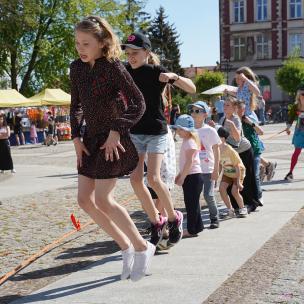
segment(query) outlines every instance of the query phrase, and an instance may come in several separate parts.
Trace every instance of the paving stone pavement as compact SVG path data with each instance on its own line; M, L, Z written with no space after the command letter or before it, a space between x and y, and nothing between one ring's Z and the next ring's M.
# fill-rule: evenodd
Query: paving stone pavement
M54 166L68 172L57 176L45 175L50 184L45 183L43 192L31 191L14 196L15 192L5 193L5 197L1 197L2 191L0 191L0 215L1 225L0 229L1 241L0 253L1 261L1 273L4 273L13 267L24 258L35 252L40 248L71 229L71 225L68 219L71 212L77 214L81 219L83 223L88 220L87 216L79 209L76 203L76 193L75 158L71 143L65 143L55 147L22 147L13 149L13 156L18 176L19 168L29 167L28 172L36 166L40 166L43 173L43 168ZM43 257L21 272L11 280L0 287L0 303L7 303L14 298L30 293L79 269L103 258L116 251L118 249L103 232L93 224L88 230L70 239L64 244ZM275 154L275 159L280 161L279 171L282 176L288 169L290 156L293 147L288 144L290 139L285 136L280 136L265 142L267 149L265 156ZM127 208L143 233L146 223L146 217L141 211L139 201L133 200L127 204ZM128 179L121 179L118 184L116 194L118 201L123 202L133 195ZM182 192L177 187L173 192L177 207L183 209ZM12 181L15 177L7 174L0 177L0 189L4 182ZM267 135L281 129L282 125L267 126ZM267 191L276 191L278 185L274 183L267 185ZM299 160L298 170L303 167L303 154ZM301 186L297 187L297 183L292 183L295 190L301 190ZM55 179L62 183L60 187L55 183ZM289 190L286 184L286 190Z

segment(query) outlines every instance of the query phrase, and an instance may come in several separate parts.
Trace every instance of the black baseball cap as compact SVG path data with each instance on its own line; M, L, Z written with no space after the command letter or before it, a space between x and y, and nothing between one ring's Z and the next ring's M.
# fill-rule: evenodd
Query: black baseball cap
M136 33L132 33L132 34L128 36L124 44L121 45L121 47L124 51L126 47L128 47L134 49L141 49L143 48L147 50L151 50L151 43L149 39L143 33L137 32Z

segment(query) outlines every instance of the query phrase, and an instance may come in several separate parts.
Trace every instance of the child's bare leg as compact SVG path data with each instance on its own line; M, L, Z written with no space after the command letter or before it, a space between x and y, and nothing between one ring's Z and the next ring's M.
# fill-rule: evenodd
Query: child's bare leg
M168 217L167 211L165 210L164 206L160 200L158 199L155 200L155 205L158 210L161 214L162 215L165 217Z
M244 204L243 199L239 192L238 186L235 184L233 184L231 192L237 203L240 209L243 208L244 208Z
M227 193L227 189L229 186L229 184L225 182L221 182L219 188L220 193L221 197L225 204L228 209L233 209L231 203L230 199Z

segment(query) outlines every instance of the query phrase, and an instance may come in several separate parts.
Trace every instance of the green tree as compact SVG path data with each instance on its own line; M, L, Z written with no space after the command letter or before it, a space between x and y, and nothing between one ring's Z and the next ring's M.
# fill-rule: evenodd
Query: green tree
M192 100L191 96L187 95L185 96L181 94L180 95L180 91L179 93L173 95L172 98L172 105L178 104L180 107L181 113L187 113L187 107L191 102L192 104Z
M179 41L179 36L174 26L168 23L164 8L163 9L162 5L156 13L156 17L152 20L151 25L148 32L152 45L154 52L160 56L161 64L167 68L171 71L182 75L183 71L180 64L180 52L179 48L181 44Z
M223 73L221 72L206 71L201 75L197 76L195 82L197 90L197 94L199 94L204 91L212 88L222 84L225 82L225 78Z
M18 89L20 86L20 92L28 96L47 86L56 86L68 91L69 86L68 73L69 64L76 56L74 42L74 25L85 16L92 14L103 16L114 26L118 27L118 23L123 21L115 17L121 13L119 4L115 1L99 0L69 0L65 1L53 0L1 0L0 5L0 75L7 75L10 79L12 88Z
M121 17L126 21L121 23L121 28L120 30L124 33L129 34L133 32L138 31L146 32L146 31L150 24L150 14L144 11L147 1L131 0L126 0L124 4L122 4Z
M278 84L282 89L284 91L288 94L293 98L295 97L296 92L298 85L302 82L304 82L304 60L300 58L293 54L293 55L283 62L283 66L277 70L275 79Z

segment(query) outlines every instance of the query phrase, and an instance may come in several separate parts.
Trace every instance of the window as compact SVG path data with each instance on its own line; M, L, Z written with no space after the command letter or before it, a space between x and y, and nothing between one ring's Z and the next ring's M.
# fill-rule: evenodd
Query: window
M292 53L294 50L299 49L301 56L303 53L303 35L299 33L289 34L289 53Z
M263 21L267 20L267 12L268 0L257 0L257 20L259 21Z
M243 23L244 21L245 4L243 3L246 1L242 0L234 0L234 22L237 23Z
M289 4L290 18L293 19L297 18L301 18L302 14L302 0L290 0Z
M257 41L256 45L257 49L257 59L268 59L269 57L269 47L268 36L266 35L260 35L258 36L257 37Z
M244 60L245 58L246 51L246 47L245 38L243 37L236 37L238 38L234 38L234 60Z

